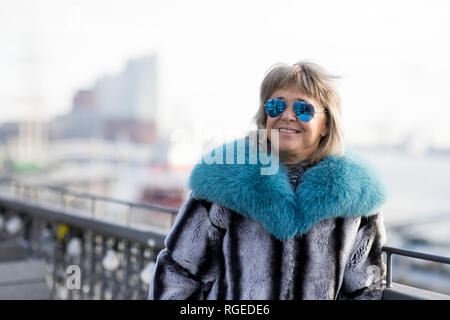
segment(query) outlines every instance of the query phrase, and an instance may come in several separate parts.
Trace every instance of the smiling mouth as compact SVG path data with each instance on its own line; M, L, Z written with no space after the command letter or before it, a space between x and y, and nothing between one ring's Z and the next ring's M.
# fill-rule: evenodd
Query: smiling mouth
M301 131L286 129L279 129L280 134L281 133L288 134L299 134L300 132Z

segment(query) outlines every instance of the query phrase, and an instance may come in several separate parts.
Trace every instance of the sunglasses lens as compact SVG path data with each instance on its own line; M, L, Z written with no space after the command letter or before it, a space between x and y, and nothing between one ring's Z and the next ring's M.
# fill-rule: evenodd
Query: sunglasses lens
M283 113L286 108L286 102L280 99L270 99L266 102L265 106L265 110L267 115L271 117L276 117Z
M310 104L306 102L296 102L293 106L294 111L298 118L302 121L307 122L311 120L314 116L314 107Z

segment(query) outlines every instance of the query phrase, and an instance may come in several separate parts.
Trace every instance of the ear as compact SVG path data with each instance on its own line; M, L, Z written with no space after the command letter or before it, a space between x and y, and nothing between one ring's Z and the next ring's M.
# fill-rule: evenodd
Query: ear
M321 137L325 137L329 132L328 118L327 117L325 124L324 124L322 129L320 133L321 135Z

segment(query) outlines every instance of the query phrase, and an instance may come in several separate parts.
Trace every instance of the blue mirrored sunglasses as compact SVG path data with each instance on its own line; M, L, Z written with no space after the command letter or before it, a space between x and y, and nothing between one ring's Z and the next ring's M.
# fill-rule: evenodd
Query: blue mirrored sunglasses
M307 122L313 119L315 113L327 112L327 110L321 111L314 111L314 106L307 102L299 101L293 104L293 109L297 117L302 121ZM287 105L285 101L280 99L269 99L265 105L265 110L267 115L273 118L277 117L283 113L286 109Z

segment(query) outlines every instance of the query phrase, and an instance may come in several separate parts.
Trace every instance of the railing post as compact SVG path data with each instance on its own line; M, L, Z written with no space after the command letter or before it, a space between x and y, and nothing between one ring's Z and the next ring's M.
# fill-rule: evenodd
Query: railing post
M126 241L125 244L124 252L124 256L125 266L123 267L124 273L124 282L125 286L123 295L123 299L127 299L125 300L131 299L130 289L131 289L130 283L129 279L132 272L130 257L131 256L130 251L131 253L131 245L130 241Z
M64 191L61 191L60 194L60 198L61 204L60 202L61 208L61 209L65 209L65 204L64 195Z
M15 193L14 181L12 180L8 180L9 184L10 191L9 189L9 191L11 195L14 195Z
M127 220L127 226L129 227L131 226L132 210L132 206L133 208L132 204L130 204L128 205Z
M15 196L16 198L20 198L20 185L17 183L16 182L15 189Z
M386 278L387 276L386 283L386 287L389 288L391 287L392 277L392 253L388 250L386 251L387 261L387 273Z
M102 235L101 252L101 260L98 262L102 265L101 270L102 270L100 276L101 277L100 282L100 300L105 300L105 293L107 284L106 273L106 272L110 272L103 266L103 259L105 258L107 250L107 239L105 235L103 237Z
M91 198L91 204L90 208L91 212L91 217L94 218L95 218L95 212L96 198L97 197L93 196Z

